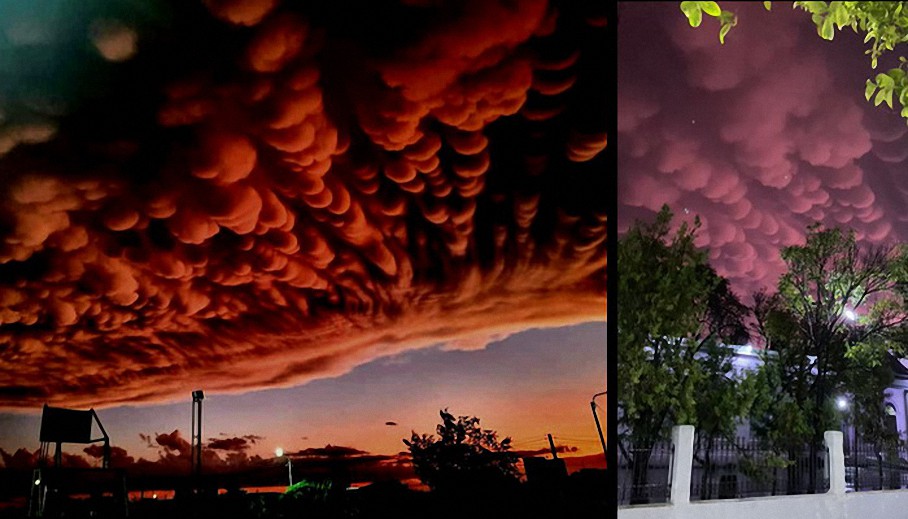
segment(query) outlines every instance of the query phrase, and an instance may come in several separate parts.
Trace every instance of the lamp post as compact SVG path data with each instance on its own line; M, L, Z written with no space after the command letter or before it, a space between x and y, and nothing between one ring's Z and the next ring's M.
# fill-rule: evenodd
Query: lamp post
M856 430L852 424L850 448L852 461L854 468L854 472L852 484L854 489L857 490L859 481L858 476L858 465L857 460L858 456L857 449L857 443ZM840 396L836 398L835 405L837 409L841 412L842 427L843 437L848 429L847 424L847 413L849 406L849 399L845 396ZM843 441L843 445L849 445L847 441Z
M192 471L198 485L201 476L202 456L202 402L204 398L204 394L202 390L192 391L192 416L191 457Z
M603 449L603 453L607 461L608 458L607 453L607 448L603 433L596 408L598 407L595 401L596 398L607 394L607 392L601 392L594 395L591 400L590 404L594 419Z
M287 460L288 474L289 487L293 487L292 468L292 464L291 460L289 456L286 457ZM279 447L275 449L275 454L278 459L284 456L284 452L282 448Z

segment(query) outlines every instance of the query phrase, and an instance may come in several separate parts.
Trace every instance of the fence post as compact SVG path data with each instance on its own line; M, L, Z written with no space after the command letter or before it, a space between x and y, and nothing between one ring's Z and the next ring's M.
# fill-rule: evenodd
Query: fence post
M672 465L670 502L672 505L687 504L690 500L691 479L692 469L694 437L694 427L690 425L681 425L672 427L672 442L674 446L674 457Z
M830 488L829 493L836 495L844 495L846 486L845 479L845 461L843 447L843 434L839 431L826 431L824 434L825 443L829 452L829 458L828 462L829 466L830 484Z

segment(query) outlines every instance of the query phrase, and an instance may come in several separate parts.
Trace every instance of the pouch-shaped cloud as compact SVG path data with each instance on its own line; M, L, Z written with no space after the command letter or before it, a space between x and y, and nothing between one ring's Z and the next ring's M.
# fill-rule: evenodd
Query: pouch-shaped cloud
M343 372L377 357L441 342L460 348L482 347L482 337L501 337L523 328L605 319L606 172L604 167L609 79L601 62L608 26L600 13L574 3L436 2L429 6L384 2L355 16L338 8L254 0L210 1L169 7L174 24L150 29L135 22L141 43L127 62L102 64L98 95L79 97L53 125L57 132L32 139L19 138L0 155L5 184L0 194L0 408L36 407L46 401L60 405L93 406L173 400L200 386L211 392L239 392L257 388L293 385ZM156 442L180 452L187 447L174 438L158 437ZM241 438L213 440L226 449L239 447Z
M845 32L832 43L818 38L814 27L802 11L786 9L768 12L758 5L731 3L722 7L736 12L740 21L722 46L716 40L716 26L693 29L676 10L657 4L629 4L624 7L619 60L619 233L627 229L635 219L649 219L666 202L683 221L699 215L704 223L696 244L710 249L710 260L719 273L730 278L743 297L760 288L772 289L785 267L778 250L803 242L807 226L815 221L856 230L857 239L878 242L907 238L904 233L891 225L906 202L904 121L891 111L866 103L863 97L865 77L872 73L859 38Z

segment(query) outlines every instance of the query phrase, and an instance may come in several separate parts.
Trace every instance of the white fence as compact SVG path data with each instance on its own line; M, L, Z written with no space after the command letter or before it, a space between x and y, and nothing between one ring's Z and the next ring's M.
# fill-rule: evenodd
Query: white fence
M762 519L778 517L792 519L808 518L839 519L848 519L886 517L908 517L908 490L895 490L846 493L845 464L842 433L837 431L825 432L825 442L829 452L830 490L822 494L800 495L690 502L691 476L693 466L694 430L693 426L677 426L671 431L675 457L672 466L670 499L668 504L619 507L618 519Z

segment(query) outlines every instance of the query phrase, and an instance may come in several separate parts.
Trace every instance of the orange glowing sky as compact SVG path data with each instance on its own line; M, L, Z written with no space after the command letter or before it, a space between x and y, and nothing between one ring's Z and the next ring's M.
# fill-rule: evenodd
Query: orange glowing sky
M608 25L603 4L566 1L376 1L341 9L333 2L292 3L275 0L119 1L76 6L59 0L41 8L17 0L0 7L0 72L10 79L0 86L0 404L0 447L11 453L26 436L42 403L109 410L130 454L141 448L138 433L166 452L157 435L187 430L172 405L200 386L222 410L224 439L255 435L303 448L277 413L269 413L266 432L244 424L262 420L271 401L254 397L264 391L305 391L324 380L345 381L364 394L392 398L380 376L362 375L390 359L446 358L462 382L443 390L416 363L394 375L433 397L377 408L401 427L432 431L440 407L482 417L512 436L538 439L546 423L589 440L588 396L604 389L604 328L575 348L560 348L606 315L606 195L613 178L604 158L613 80L604 64ZM324 421L318 441L390 455L400 450L400 433L384 438L354 419ZM549 346L572 366L564 371L536 372L523 359L526 329L560 329ZM514 365L529 370L545 391L530 399L506 394ZM496 343L509 344L484 372L481 359ZM274 447L248 443L240 453L265 456ZM587 406L575 412L557 404L567 399ZM225 424L257 409L233 429ZM339 418L348 418L344 406L333 403Z

